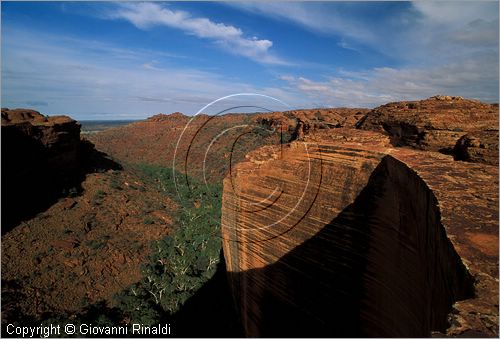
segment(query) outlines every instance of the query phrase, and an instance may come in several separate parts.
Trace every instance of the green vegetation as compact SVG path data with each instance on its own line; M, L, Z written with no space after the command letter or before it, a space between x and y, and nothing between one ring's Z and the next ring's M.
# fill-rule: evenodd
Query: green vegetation
M110 187L117 190L123 190L122 183L119 176L116 175L116 171L112 177L111 176Z
M143 222L145 225L149 225L154 224L154 219L153 219L150 217L145 217L143 221Z
M162 322L171 322L179 316L176 312L206 283L213 278L220 258L221 242L220 236L221 200L222 184L212 184L206 185L164 167L141 164L132 168L148 186L155 186L178 204L178 208L173 216L174 224L169 236L151 244L151 253L147 262L142 268L143 279L114 296L116 303L111 307L104 302L90 305L88 299L82 299L81 304L84 309L78 314L47 313L40 319L25 317L18 320L15 324L30 326L37 324L58 324L62 326L69 322L76 325L83 323L106 326L136 323L152 325ZM85 245L95 251L105 247L110 237L86 240ZM97 190L92 198L94 204L100 204L107 194L103 190ZM85 217L83 221L85 228L90 230L96 221L93 213ZM150 227L162 227L151 217L146 215L143 222ZM6 294L6 301L20 299L14 287L13 292ZM55 254L55 249L51 248L46 255ZM54 271L57 276L63 276L64 272ZM118 180L110 184L118 188ZM33 260L41 261L43 257L39 256ZM21 313L21 310L15 309L10 312ZM70 276L69 279L75 280L77 276Z
M273 130L269 129L267 126L259 125L255 127L254 127L252 131L253 134L260 138L264 138L268 137L273 134Z
M144 181L155 185L162 191L179 204L179 208L176 212L174 226L170 235L152 245L152 253L149 258L149 263L143 266L143 279L116 296L118 307L131 322L147 324L153 324L163 317L172 315L205 283L214 275L219 259L221 244L219 233L220 229L221 205L221 184L206 185L178 173L173 173L171 169L150 165L140 164L134 168ZM144 224L153 224L152 220L145 218Z
M282 132L281 139L280 143L283 144L289 143L293 141L294 139L292 134L287 130Z

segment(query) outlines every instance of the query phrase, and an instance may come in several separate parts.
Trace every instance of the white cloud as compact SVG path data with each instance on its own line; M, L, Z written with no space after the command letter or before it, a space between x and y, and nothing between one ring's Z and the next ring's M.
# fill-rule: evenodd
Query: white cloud
M349 3L325 2L258 2L229 2L228 5L247 11L263 15L274 19L292 22L321 35L330 35L338 39L337 45L342 48L351 48L359 51L358 46L366 46L392 58L408 63L420 63L434 64L468 56L472 47L498 48L498 1L415 1L407 3L407 8L403 8L391 15L366 15L371 10L376 10L378 6L389 6L390 3L380 4L365 4L354 1Z
M376 37L371 30L364 25L362 21L354 19L336 10L332 4L316 2L294 2L296 1L268 2L261 1L253 2L238 2L228 2L229 5L252 12L284 20L292 21L308 29L323 33L332 33L339 34L346 37L366 42L374 40Z
M19 29L6 28L3 33L2 46L2 82L1 97L3 107L27 107L36 109L46 114L67 114L78 119L135 118L144 118L158 112L170 113L176 111L193 114L208 103L220 97L239 92L251 92L272 95L292 104L297 103L299 99L279 88L263 88L254 86L232 79L228 80L221 73L205 71L190 67L167 66L170 62L161 62L171 57L162 52L135 50L130 50L101 42L53 35ZM274 105L272 101L260 102L254 98L245 98L244 105L249 103L274 109L284 109ZM223 103L224 107L242 104L242 100L228 100ZM213 113L222 105L218 105L206 113Z
M292 91L305 95L315 102L320 102L324 106L372 107L392 101L423 99L438 94L454 95L477 99L489 102L498 102L498 60L494 54L490 56L464 62L431 68L413 68L399 69L386 67L378 68L363 72L339 72L338 76L326 78L325 80L316 81L302 77L282 76L281 80L285 81Z
M434 65L448 63L477 57L478 54L487 54L494 52L498 53L499 42L498 19L498 2L490 1L415 1L411 3L414 9L419 16L413 27L412 31L406 32L399 40L403 48L408 48L407 59ZM402 40L406 37L406 43Z
M493 1L476 0L472 1L423 1L413 1L412 4L427 20L442 24L465 24L478 18L482 18L486 20L493 20L498 18L498 4Z
M415 1L410 3L402 3L391 15L367 16L369 10L378 9L375 4L369 5L357 3L324 3L286 2L270 3L261 2L245 3L230 3L231 6L279 20L286 20L302 26L322 36L330 35L334 39L338 39L337 46L344 49L354 46L362 54L365 46L391 58L390 62L371 69L352 69L348 72L339 69L322 74L324 80L316 76L306 75L300 70L293 76L289 74L279 77L299 96L305 94L312 100L328 106L336 105L357 106L361 105L371 107L390 101L423 98L441 93L476 98L491 102L498 101L498 52L499 40L498 1Z
M496 20L486 21L482 19L477 19L468 23L465 27L455 32L454 33L451 38L453 42L464 45L475 46L494 47L498 40L499 22L498 17Z
M235 54L241 55L261 63L285 65L289 63L269 53L273 43L271 40L245 37L241 29L233 26L214 22L207 18L199 17L193 17L190 13L179 10L172 10L155 3L127 3L118 5L120 6L108 15L113 19L126 19L140 29L148 29L155 26L165 26L181 30L188 34L193 35L199 38L212 40L218 45Z
M2 105L11 107L31 105L49 114L71 114L78 118L127 117L145 117L157 112L179 111L193 113L216 98L237 92L255 92L274 96L295 107L330 106L358 106L372 107L391 101L423 98L438 94L457 95L489 101L498 101L498 3L493 5L497 10L466 8L450 12L451 18L439 19L446 11L441 8L442 14L432 13L432 7L414 7L413 12L403 18L394 18L398 22L408 20L403 29L376 28L347 15L339 15L329 18L334 23L328 23L329 12L324 9L323 4L291 3L283 4L272 3L244 4L233 6L259 6L251 11L268 9L282 20L295 20L305 27L325 33L332 31L347 37L339 42L343 48L368 44L399 58L398 66L381 65L371 69L332 70L332 65L325 65L329 71L316 75L304 74L304 68L288 69L289 73L277 77L276 83L268 87L249 85L242 80L228 79L214 70L209 72L189 67L175 67L172 61L185 57L174 53L124 48L93 40L85 40L26 31L2 30ZM186 12L174 11L156 4L129 4L116 7L113 13L143 29L160 25L176 28L200 38L209 40L220 46L233 52L261 62L282 62L270 54L272 41L245 36L241 29L204 18L195 18Z
M347 43L345 39L343 37L337 44L338 46L344 49L355 51L359 51L357 49L352 46L350 45L352 44Z

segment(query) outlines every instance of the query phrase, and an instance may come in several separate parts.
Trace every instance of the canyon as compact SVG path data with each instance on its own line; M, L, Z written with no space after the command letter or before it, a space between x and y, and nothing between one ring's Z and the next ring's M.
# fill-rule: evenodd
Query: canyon
M68 117L46 117L35 111L2 109L2 290L3 302L2 322L22 316L35 321L47 313L76 317L86 307L103 303L109 308L116 307L116 294L141 281L152 247L179 229L178 211L202 211L201 198L189 196L190 189L223 182L221 230L222 253L216 273L180 308L185 334L194 333L189 319L226 319L228 329L237 318L244 332L230 332L229 336L365 336L369 337L498 336L498 105L452 96L436 96L424 100L389 103L373 109L353 108L324 108L248 114L202 115L190 117L181 113L161 114L127 125L81 136L79 123ZM178 201L172 184L170 195L158 173L171 173L172 166L181 173L188 192ZM212 313L202 301L220 299L227 309ZM166 169L148 177L136 169L138 165ZM130 321L130 315L120 315L119 322ZM208 299L195 299L198 294L209 295ZM170 258L160 258L162 266Z
M23 109L10 110L2 108L2 322L38 321L48 315L61 314L69 318L86 307L104 301L112 303L114 294L141 278L141 265L146 261L151 241L158 240L168 235L171 222L170 212L176 209L174 202L154 188L148 186L132 171L127 171L105 154L95 149L92 143L80 137L80 123L66 116L47 117L35 111ZM145 225L144 219L154 215L155 225Z

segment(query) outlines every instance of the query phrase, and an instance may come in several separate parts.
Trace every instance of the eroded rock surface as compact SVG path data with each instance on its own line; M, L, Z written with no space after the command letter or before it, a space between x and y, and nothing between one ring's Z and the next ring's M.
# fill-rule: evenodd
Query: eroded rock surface
M484 163L498 166L498 150L499 136L498 131L483 131L479 132L475 132L465 135L458 140L456 144L453 152L456 160L460 160L472 162Z
M114 305L114 295L141 279L141 266L147 261L151 241L161 239L169 234L172 221L170 216L176 205L161 193L147 186L135 175L122 171L109 170L102 173L92 173L87 175L81 195L61 199L31 219L23 222L2 237L2 325L19 321L19 317L38 319L48 313L65 315L78 314L85 306L104 301L109 305ZM145 224L145 217L154 220L154 224Z
M437 96L419 101L408 101L389 103L376 108L358 123L358 127L365 130L384 131L390 135L394 146L411 146L419 149L444 152L451 154L458 140L464 135L471 132L488 131L498 131L498 104L489 104L459 97L443 96Z
M392 147L390 137L375 132L347 129L335 129L307 135L304 140L281 146L267 147L249 154L224 180L222 230L224 251L230 281L247 336L352 336L403 337L441 335L465 335L498 336L498 167L455 161L449 156L439 153Z
M41 207L49 206L61 193L63 189L74 186L75 177L82 162L85 145L80 142L80 125L77 121L65 116L46 117L35 111L23 109L2 109L2 196L8 196L8 199L2 199L2 231L5 232L21 220L39 211Z
M311 109L295 110L282 112L262 113L256 114L254 120L256 123L276 129L280 129L290 134L292 140L299 139L317 130L348 127L353 128L371 110L360 108L321 108L317 109Z
M94 148L92 144L80 138L80 124L69 117L46 117L35 111L20 109L12 110L2 109L2 255L1 260L2 282L2 325L24 321L39 322L53 315L75 316L91 304L103 303L113 306L115 294L141 279L141 265L147 262L151 241L162 239L169 234L172 221L171 212L178 206L152 185L144 182L134 171L123 171L120 165Z
M171 114L157 114L143 121L137 122L118 128L114 128L88 136L98 149L112 155L122 163L138 163L145 162L170 167L175 164L175 168L192 176L206 179L213 182L222 180L229 169L229 162L236 164L240 160L249 152L264 145L274 145L301 138L316 130L346 127L352 127L370 110L366 109L332 108L263 113L211 115L200 114L195 117L176 112Z
M78 165L77 153L80 142L80 124L76 121L66 116L58 116L46 117L35 111L23 109L2 109L2 137L6 143L2 153L9 158L8 165L5 170L16 174L19 170L27 170L28 165L35 165L34 162L43 157L48 158L48 166L52 166L55 171L58 167L73 168Z

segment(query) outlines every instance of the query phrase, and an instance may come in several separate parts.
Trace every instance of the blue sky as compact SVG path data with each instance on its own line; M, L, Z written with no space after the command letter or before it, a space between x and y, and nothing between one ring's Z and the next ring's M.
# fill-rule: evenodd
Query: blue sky
M176 111L193 114L212 101L236 93L256 93L262 96L239 96L219 102L205 111L210 114L233 105L253 105L275 110L315 107L374 107L391 101L421 99L438 94L456 95L498 103L499 82L498 55L498 1L420 1L415 2L110 2L2 2L1 24L2 70L2 107L29 107L47 114L66 114L79 119L128 119L143 118L159 112L169 113ZM273 97L281 101L272 100L261 95Z

